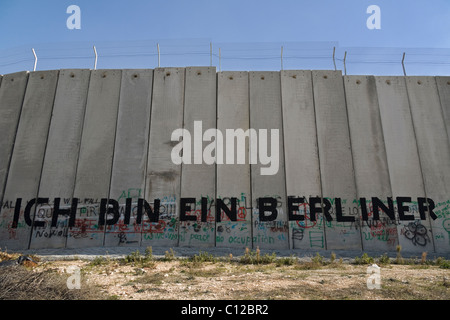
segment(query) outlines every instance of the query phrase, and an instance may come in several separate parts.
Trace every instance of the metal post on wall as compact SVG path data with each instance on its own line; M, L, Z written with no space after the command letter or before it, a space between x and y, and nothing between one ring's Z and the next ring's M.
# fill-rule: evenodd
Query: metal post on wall
M219 72L221 72L221 48L219 48Z
M32 48L32 50L34 57L35 61L34 62L34 66L33 71L36 71L37 63L37 61L38 59L34 48Z
M94 70L98 69L97 68L98 55L97 52L95 45L93 47L95 57L94 64Z
M281 46L281 70L283 70L283 46Z
M157 45L158 59L158 68L160 68L160 51L159 42Z
M345 51L343 62L344 64L344 74L347 75L346 68L346 61L347 51Z
M404 51L402 61L402 65L404 76L406 76L406 72L404 64L405 57L405 53Z
M213 59L213 55L212 42L210 42L210 67L212 67Z
M333 60L335 72L337 70L336 66L335 57L335 51L336 47L334 47L333 50Z

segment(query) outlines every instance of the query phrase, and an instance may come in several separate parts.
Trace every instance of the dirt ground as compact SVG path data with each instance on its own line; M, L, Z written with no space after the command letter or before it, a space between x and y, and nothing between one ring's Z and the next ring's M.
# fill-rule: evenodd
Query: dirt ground
M401 265L389 264L380 266L381 289L368 289L367 284L368 275L367 270L368 265L358 265L338 262L326 265L316 265L308 263L297 263L282 265L276 263L260 264L245 264L233 261L195 262L185 260L175 259L170 261L153 261L145 263L124 263L117 260L106 260L90 261L82 260L45 262L34 268L36 270L52 270L69 277L74 266L80 269L82 285L99 287L102 294L98 299L138 300L142 299L185 300L209 299L214 300L235 300L278 299L282 300L327 299L361 299L365 300L392 299L398 300L407 299L450 300L450 270L430 265Z

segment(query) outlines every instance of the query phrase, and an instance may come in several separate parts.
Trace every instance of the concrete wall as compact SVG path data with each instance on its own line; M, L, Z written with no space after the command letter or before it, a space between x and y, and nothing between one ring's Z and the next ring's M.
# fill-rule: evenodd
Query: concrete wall
M398 244L407 252L450 252L450 77L401 77L343 76L339 71L217 72L212 67L190 67L137 70L72 70L24 72L0 76L0 247L11 249L110 246L218 247L307 250L323 249L334 250L346 249L394 252ZM240 130L248 135L240 146L235 135L228 139L227 130L236 133ZM267 175L269 157L274 162L273 154L278 154L276 170ZM178 129L184 129L178 139L172 139L172 133ZM174 163L171 158L178 155L188 162ZM187 205L179 201L188 198L196 199ZM155 211L159 211L159 220L153 221ZM271 200L260 204L262 197Z

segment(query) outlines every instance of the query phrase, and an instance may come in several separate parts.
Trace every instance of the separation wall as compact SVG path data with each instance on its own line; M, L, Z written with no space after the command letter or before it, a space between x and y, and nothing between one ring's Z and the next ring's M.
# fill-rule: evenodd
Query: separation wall
M450 252L450 77L408 77L344 76L338 71L216 72L212 66L131 70L72 70L24 72L0 76L0 247L15 250L47 248L73 248L93 246L161 246L218 247L307 250L362 250L394 252L399 243L406 252Z

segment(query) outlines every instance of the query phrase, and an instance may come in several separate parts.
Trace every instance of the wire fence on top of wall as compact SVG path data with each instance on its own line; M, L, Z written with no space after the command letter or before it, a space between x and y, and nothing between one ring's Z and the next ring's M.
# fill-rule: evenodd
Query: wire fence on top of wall
M394 75L436 75L443 76L450 75L450 48L386 48L364 47L342 47L336 42L238 43L216 43L206 40L186 39L188 40L161 40L98 42L94 43L82 42L36 44L0 50L0 75L21 71L80 68L95 69L154 68L159 67L215 66L218 71L240 70L245 71L273 71L295 69L316 69L341 70L343 74Z

